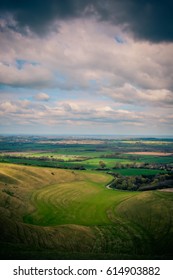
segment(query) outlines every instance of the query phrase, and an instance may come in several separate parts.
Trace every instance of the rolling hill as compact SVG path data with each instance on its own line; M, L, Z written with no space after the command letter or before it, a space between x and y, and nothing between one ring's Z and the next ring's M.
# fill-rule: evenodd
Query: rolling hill
M0 242L1 246L0 255L3 259L119 259L125 259L172 258L173 254L173 193L159 192L160 191L137 192L119 191L106 188L106 186L113 178L109 175L101 172L91 171L78 171L38 167L33 167L0 163L0 219L1 229Z

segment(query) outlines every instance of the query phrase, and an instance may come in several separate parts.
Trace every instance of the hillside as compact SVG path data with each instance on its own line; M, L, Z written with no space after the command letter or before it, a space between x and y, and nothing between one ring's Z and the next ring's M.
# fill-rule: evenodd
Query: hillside
M52 259L84 259L119 259L132 258L137 259L144 258L172 258L173 246L173 225L172 221L173 211L173 194L164 192L154 191L144 192L146 193L111 190L105 187L113 178L109 175L104 173L93 171L78 171L37 167L30 167L26 166L0 163L0 214L1 233L0 237L1 247L0 258L39 259L45 258Z

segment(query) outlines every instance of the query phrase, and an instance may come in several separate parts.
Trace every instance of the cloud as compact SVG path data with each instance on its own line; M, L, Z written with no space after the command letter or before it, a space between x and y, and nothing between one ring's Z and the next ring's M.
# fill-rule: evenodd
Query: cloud
M47 101L51 98L50 97L48 94L40 92L41 93L36 94L34 97L36 100L41 101Z
M19 69L13 62L12 64L0 63L0 83L4 85L7 85L17 87L29 87L42 88L42 87L50 85L52 81L52 76L51 72L47 69L39 65L35 65L29 64L25 65L23 69Z
M41 106L38 104L24 100L26 101L6 102L0 103L1 115L20 119L22 115L26 119L33 121L41 122L46 124L50 120L54 120L54 122L59 123L59 121L72 121L76 123L80 122L101 123L137 123L142 125L147 121L152 119L153 122L157 122L159 118L166 119L171 121L170 116L163 118L162 112L156 114L152 113L121 109L111 106L107 106L106 104L98 102L97 104L92 104L86 101L74 102L75 101L61 102L55 103L51 105Z
M147 42L137 42L125 34L121 30L109 23L98 23L96 20L78 19L67 22L61 22L60 32L52 34L47 38L40 38L33 35L28 36L19 34L15 31L8 29L5 33L1 34L0 57L0 80L1 84L13 87L38 89L45 90L52 88L58 89L58 92L62 95L69 92L69 94L74 91L78 95L84 95L89 94L111 98L116 102L120 102L126 104L135 104L152 106L153 104L161 106L166 104L172 106L173 92L173 61L169 58L173 56L173 43L166 44L162 43L158 44L151 44ZM120 44L114 39L117 34L123 39L124 43Z
M39 7L40 2L36 0L36 5L34 11L32 1L20 1L20 7L9 0L1 3L0 36L0 64L1 124L16 125L20 131L21 121L27 123L25 130L34 123L41 131L41 126L53 127L56 134L56 125L63 132L66 125L73 133L72 126L75 131L75 125L85 133L90 131L95 132L107 131L111 133L126 131L152 132L162 128L164 132L168 131L172 132L173 80L173 42L162 34L162 29L159 40L149 35L145 35L148 25L142 26L145 18L149 24L148 17L157 14L162 1L157 1L157 7L153 5L154 1L110 1L60 1L50 1ZM140 7L140 9L144 8L144 19L138 11ZM33 17L39 17L31 22L30 14L33 12ZM138 35L138 28L143 30ZM47 4L47 15L44 10ZM164 16L163 27L166 20ZM135 10L135 16L131 16Z
M102 94L105 95L110 96L114 101L119 102L123 104L134 104L140 106L150 106L148 107L157 106L161 106L172 107L173 105L173 92L165 89L152 89L148 90L144 89L139 89L127 83L123 85L125 86L119 87L103 87L101 90Z
M99 101L91 103L89 100L78 100L76 101L72 100L60 101L51 103L50 102L43 105L37 101L20 100L16 101L5 101L0 103L0 124L4 129L6 131L17 132L19 128L24 128L23 132L28 133L33 133L33 131L38 134L43 132L43 130L49 133L75 133L82 134L91 133L112 134L113 132L117 134L155 134L162 133L171 134L172 126L172 109L155 108L151 111L146 109L142 111L137 108L126 109L106 101Z
M25 28L26 33L27 28L36 33L42 35L56 27L52 24L59 20L67 20L85 17L95 17L97 20L110 22L114 24L123 26L126 31L132 33L135 38L139 40L146 40L152 42L173 42L173 26L172 22L173 2L170 0L160 0L156 1L146 0L124 0L120 1L116 0L82 0L84 1L76 0L67 0L63 1L59 0L43 0L35 0L25 1L1 0L0 9L0 14L4 16L11 15L14 20L8 20L8 26L19 31ZM16 24L13 24L15 20Z

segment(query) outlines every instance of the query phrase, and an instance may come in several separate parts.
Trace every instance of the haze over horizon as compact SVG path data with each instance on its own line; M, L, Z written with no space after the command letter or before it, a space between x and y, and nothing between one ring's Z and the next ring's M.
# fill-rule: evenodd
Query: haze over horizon
M0 5L0 133L4 134L61 135L65 134L80 135L161 135L173 135L173 21L173 2L169 0L164 1L146 0L106 0L67 0L63 1L51 0L35 0L25 1L1 0Z

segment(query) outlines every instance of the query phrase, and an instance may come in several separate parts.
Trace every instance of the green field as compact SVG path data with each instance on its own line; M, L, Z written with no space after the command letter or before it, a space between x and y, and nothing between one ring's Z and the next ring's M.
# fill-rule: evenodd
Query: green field
M75 163L79 165L79 164L83 166L87 169L91 169L100 168L99 162L102 161L104 162L106 166L104 167L108 168L112 168L114 167L116 163L120 163L125 164L131 163L131 161L129 160L117 158L105 158L99 157L101 158L95 158L86 160L79 163L77 162L73 162Z
M113 178L109 175L101 172L91 171L78 171L37 167L30 167L26 166L0 163L0 211L1 233L0 240L1 248L0 253L2 258L28 258L77 259L124 259L173 258L173 193L159 192L161 191L138 192L119 191L106 188L106 186Z
M147 155L143 156L139 156L139 159L136 161L141 162L151 163L166 164L173 163L173 156L154 156Z
M124 168L122 169L117 169L116 172L124 176L132 176L147 175L155 175L159 173L163 173L165 172L160 170L154 169L153 170L151 169L135 168Z

